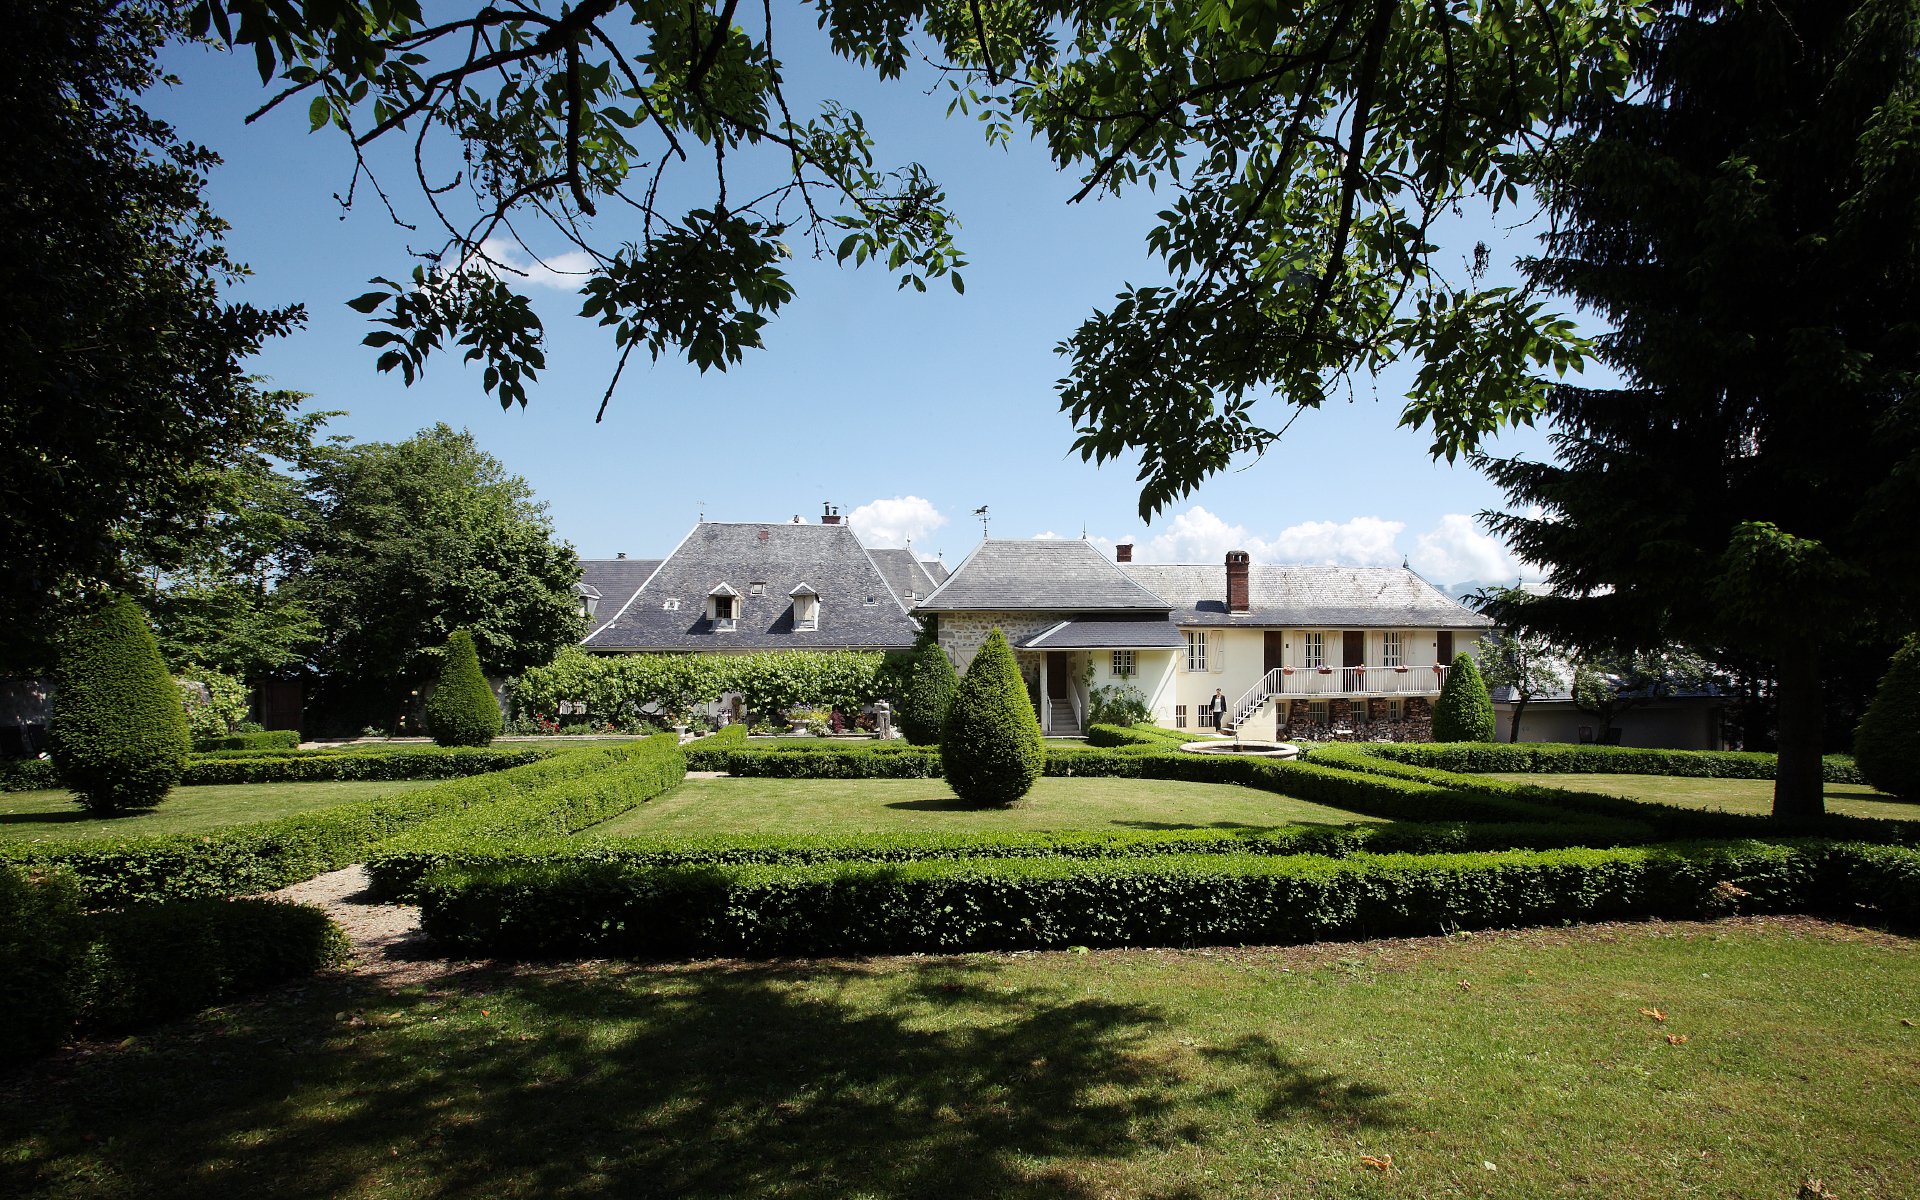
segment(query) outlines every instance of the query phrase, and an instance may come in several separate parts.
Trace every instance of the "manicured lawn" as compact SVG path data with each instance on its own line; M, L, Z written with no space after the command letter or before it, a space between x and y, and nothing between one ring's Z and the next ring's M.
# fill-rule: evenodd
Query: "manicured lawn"
M1100 778L1042 778L1029 795L1009 809L971 810L963 808L944 780L797 780L725 777L688 780L675 790L589 831L593 835L697 835L744 832L790 834L877 831L970 831L1267 827L1295 822L1353 824L1370 818L1257 790L1226 785L1156 780Z
M1848 1200L1914 1196L1920 1175L1920 1028L1920 942L1796 920L1594 927L1281 950L1131 951L657 967L594 963L513 973L485 971L396 992L337 977L22 1071L0 1084L0 1195L78 1197L851 1197L1783 1197L1812 1176Z
M1510 781L1601 793L1681 806L1754 814L1772 813L1773 780L1711 779L1619 774L1556 774L1492 773L1490 777ZM1865 785L1827 784L1825 793L1827 811L1856 816L1920 821L1920 804L1897 801Z
M158 808L142 813L106 819L90 816L64 789L0 793L0 842L47 842L136 835L185 833L257 822L428 786L441 780L410 781L363 781L220 785L176 788Z

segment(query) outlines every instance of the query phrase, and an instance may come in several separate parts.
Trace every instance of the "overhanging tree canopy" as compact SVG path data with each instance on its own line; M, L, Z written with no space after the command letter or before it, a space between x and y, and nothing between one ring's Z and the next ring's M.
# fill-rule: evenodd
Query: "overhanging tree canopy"
M1625 99L1590 98L1576 121L1583 135L1545 175L1545 193L1559 224L1532 274L1613 325L1598 353L1626 382L1619 390L1557 389L1553 397L1555 462L1482 461L1517 509L1491 522L1520 555L1546 567L1555 596L1499 598L1488 615L1581 645L1647 649L1668 641L1771 663L1780 707L1776 815L1803 816L1821 812L1822 690L1827 649L1863 627L1913 628L1920 548L1911 528L1920 493L1920 107L1920 0L1786 1L1761 5L1702 0L1672 7L1635 55L1636 92Z
M1431 237L1435 221L1463 198L1514 203L1575 102L1626 82L1626 45L1656 6L1646 0L1316 0L1298 5L899 0L847 5L819 0L814 9L836 52L893 79L924 53L993 141L1025 122L1091 196L1146 185L1173 195L1147 240L1174 276L1170 285L1127 289L1062 345L1072 364L1061 393L1087 459L1141 455L1142 515L1150 515L1240 454L1270 448L1287 422L1255 415L1260 398L1277 391L1285 414L1318 405L1360 373L1410 355L1421 363L1404 416L1449 457L1505 422L1530 420L1545 400L1536 369L1576 366L1583 349L1571 326L1526 292L1443 275ZM882 260L906 287L957 274L961 263L941 190L917 165L883 171L859 115L831 104L796 114L786 100L775 4L602 0L469 7L424 18L414 0L200 0L195 28L252 51L278 102L306 103L313 127L338 126L359 153L382 139L410 139L416 179L441 239L408 280L384 280L355 304L378 318L379 367L414 375L437 348L457 343L504 405L520 402L543 363L541 324L489 239L520 236L536 223L589 258L582 313L610 327L620 352L682 353L704 369L735 362L792 292L782 265L789 237L846 261ZM662 199L662 181L692 178L710 199L679 212Z

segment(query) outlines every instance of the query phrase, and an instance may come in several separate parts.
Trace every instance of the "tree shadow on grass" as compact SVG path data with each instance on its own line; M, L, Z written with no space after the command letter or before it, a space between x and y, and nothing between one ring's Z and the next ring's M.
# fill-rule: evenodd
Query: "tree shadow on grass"
M955 796L945 796L922 799L888 802L885 807L898 810L937 812L976 813L982 810L981 806L970 804Z
M0 825L23 824L45 824L50 825L89 821L109 822L124 817L142 815L137 812L120 813L103 815L76 808L71 811L11 813L0 813Z
M70 1058L31 1069L0 1093L0 1194L238 1196L310 1200L393 1190L417 1196L1087 1197L1115 1190L1171 1198L1194 1194L1178 1180L1141 1186L1139 1160L1207 1138L1195 1119L1227 1092L1263 1095L1269 1120L1291 1113L1350 1124L1386 1123L1395 1109L1380 1089L1316 1073L1257 1038L1196 1058L1169 1048L1161 1010L1007 984L1001 960L968 958L786 966L568 967L511 975L489 971L398 993L358 979L323 982L158 1032L131 1051Z

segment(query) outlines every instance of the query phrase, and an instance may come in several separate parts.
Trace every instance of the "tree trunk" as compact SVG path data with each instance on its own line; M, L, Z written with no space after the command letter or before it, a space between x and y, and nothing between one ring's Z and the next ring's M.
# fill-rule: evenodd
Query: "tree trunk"
M1528 697L1516 693L1510 727L1510 744L1518 743L1523 711L1528 701Z
M1824 814L1823 748L1824 720L1823 684L1820 649L1803 634L1785 641L1776 655L1776 685L1778 748L1773 816L1781 820L1808 820Z

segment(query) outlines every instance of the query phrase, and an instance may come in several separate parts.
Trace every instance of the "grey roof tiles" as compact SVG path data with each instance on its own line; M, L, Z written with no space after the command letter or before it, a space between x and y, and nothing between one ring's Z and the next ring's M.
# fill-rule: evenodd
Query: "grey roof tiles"
M1184 645L1184 636L1171 621L1156 614L1137 618L1071 618L1020 643L1022 649L1049 650L1098 649L1163 649L1178 648Z
M1255 564L1249 567L1249 612L1227 612L1225 565L1127 563L1118 567L1136 581L1172 604L1172 619L1180 625L1214 625L1365 628L1376 627L1482 629L1492 622L1452 600L1409 568Z
M1165 612L1169 606L1163 599L1130 578L1088 542L1073 540L988 540L982 542L939 589L916 607L918 611L1009 611L1016 610Z
M704 522L696 526L639 590L625 594L620 605L604 598L595 617L599 623L581 644L590 651L711 651L779 649L904 648L913 645L918 629L894 597L878 566L847 525ZM706 616L707 598L725 584L739 595L737 627L731 631L715 631ZM818 629L795 630L791 591L804 582L820 596Z
M938 585L911 550L902 548L869 549L869 554L887 582L890 589L903 608L909 611L919 601L928 597Z

